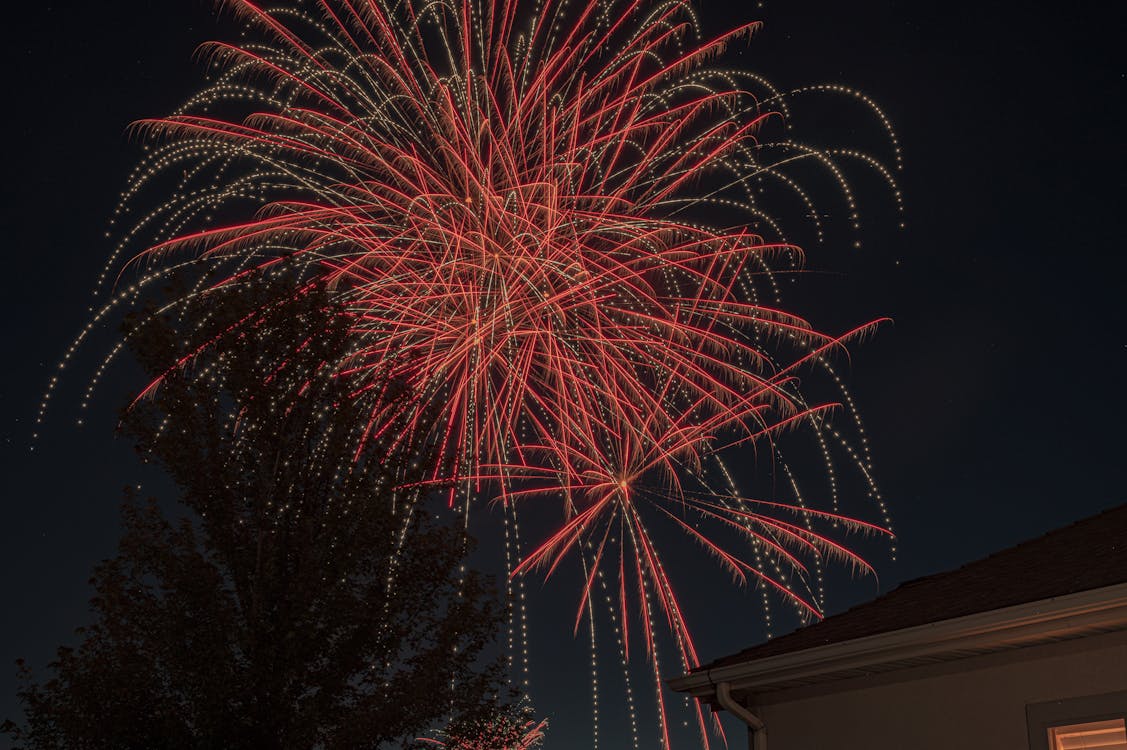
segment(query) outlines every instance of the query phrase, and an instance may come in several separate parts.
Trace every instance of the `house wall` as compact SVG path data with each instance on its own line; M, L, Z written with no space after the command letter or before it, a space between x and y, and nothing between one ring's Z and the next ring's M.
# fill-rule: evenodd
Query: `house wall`
M1028 747L1026 704L1127 690L1127 630L1071 641L1025 648L815 686L756 696L754 710L766 722L768 750L1023 750Z

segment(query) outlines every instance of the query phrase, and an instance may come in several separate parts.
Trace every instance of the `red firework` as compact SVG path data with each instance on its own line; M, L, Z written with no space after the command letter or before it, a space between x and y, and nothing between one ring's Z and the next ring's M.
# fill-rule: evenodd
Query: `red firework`
M439 748L450 750L531 750L541 746L545 736L544 731L548 724L546 720L537 722L530 719L519 726L498 728L489 727L477 736L462 737L456 740L445 741L428 738L420 738L416 741ZM499 733L513 738L500 744L497 737Z
M748 91L759 79L705 64L756 27L747 23L703 44L687 3L593 0L576 4L444 1L328 0L270 12L244 0L224 0L259 41L241 46L214 42L203 47L214 82L174 115L138 124L156 148L136 174L126 201L155 179L176 178L180 187L126 238L149 232L158 240L135 259L151 269L141 285L176 267L183 255L225 270L223 279L191 290L190 299L233 288L285 259L304 272L293 292L328 287L353 316L354 352L331 367L359 383L355 395L376 404L356 431L358 445L407 420L398 440L430 446L437 457L434 482L454 485L450 500L561 501L565 523L515 569L555 568L568 553L582 556L587 577L578 616L587 610L596 584L618 591L614 620L629 650L630 621L636 621L658 680L655 626L664 616L684 668L698 665L695 646L647 518L669 523L741 582L764 583L809 612L819 612L817 596L803 592L808 560L837 557L866 568L863 560L815 529L819 522L880 533L884 529L833 513L746 499L730 484L719 451L805 425L827 450L826 404L809 404L795 377L801 368L828 368L827 357L874 324L836 336L819 332L799 316L764 302L758 290L776 268L801 256L796 246L751 232L746 222L776 226L757 200L756 180L773 181L807 202L807 194L783 172L783 163L808 157L840 177L831 151L758 140L760 128L786 106L770 88L758 99ZM387 382L403 383L411 397L386 401L370 391ZM707 224L700 213L719 209L743 217L733 227ZM741 550L706 531L710 525L736 535ZM235 223L214 224L214 212L251 216ZM215 342L204 341L176 367L191 364Z

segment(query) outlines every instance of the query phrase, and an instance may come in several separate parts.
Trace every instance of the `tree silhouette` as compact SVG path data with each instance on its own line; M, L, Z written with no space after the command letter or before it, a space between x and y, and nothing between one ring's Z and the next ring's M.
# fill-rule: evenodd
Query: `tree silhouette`
M322 364L340 361L349 344L345 315L317 291L282 300L270 278L261 278L229 295L209 294L186 334L184 319L142 314L129 325L133 353L161 385L125 412L121 430L133 438L142 457L161 466L181 490L176 505L128 492L123 508L124 532L117 555L97 565L93 575L92 624L78 631L78 647L59 649L48 680L37 684L21 662L24 724L6 722L3 728L20 748L373 748L412 744L415 737L438 727L513 725L518 710L509 705L500 661L486 658L503 614L488 580L463 566L468 543L458 523L440 524L424 491L401 489L427 477L425 449L396 448L392 433L366 441L359 456L352 425L364 425L362 410L394 405L404 391L397 383L356 382ZM185 352L201 350L190 370L177 367ZM253 336L230 325L253 318ZM369 399L354 398L359 386L376 395Z

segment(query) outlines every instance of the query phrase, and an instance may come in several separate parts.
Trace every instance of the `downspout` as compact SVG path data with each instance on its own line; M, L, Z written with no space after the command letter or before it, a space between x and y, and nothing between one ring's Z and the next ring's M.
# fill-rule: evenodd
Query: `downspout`
M767 746L766 728L764 722L747 708L732 698L730 682L721 682L716 685L716 693L717 701L722 708L728 711L742 721L748 726L751 737L751 750L766 750Z

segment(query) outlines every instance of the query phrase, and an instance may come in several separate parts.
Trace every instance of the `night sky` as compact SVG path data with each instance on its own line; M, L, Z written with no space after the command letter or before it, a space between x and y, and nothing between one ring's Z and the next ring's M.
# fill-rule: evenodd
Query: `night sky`
M1123 502L1126 358L1123 231L1125 150L1123 17L1110 15L1113 3L1063 3L1046 12L1021 1L958 5L910 2L770 2L763 8L705 0L697 5L709 30L757 17L767 25L735 60L786 89L817 82L850 84L873 97L889 114L903 143L906 228L877 182L861 184L861 248L837 237L822 246L807 244L810 270L784 298L824 330L841 331L882 315L894 319L874 338L854 347L847 374L873 444L879 484L892 509L901 552L895 562L876 550L880 588L952 567ZM7 273L2 408L3 511L0 538L3 601L0 636L0 719L15 713L13 660L21 656L40 667L86 618L90 567L115 550L122 485L162 481L150 471L139 471L127 442L113 438L116 410L138 384L129 366L116 369L87 414L76 408L100 347L72 367L32 453L34 413L56 362L87 318L94 278L109 253L106 221L140 149L124 133L131 120L165 114L196 89L203 76L192 54L198 42L235 33L203 0L120 1L109 3L20 3L6 13L3 220ZM539 672L533 651L533 685L538 707L554 721L550 750L588 748L586 682L564 674L550 655ZM705 661L750 645L763 637L755 596L726 589L730 599L706 614L697 635ZM834 612L878 592L871 580L837 586L829 599ZM533 603L566 597L559 637L569 639L575 592L536 585ZM879 129L857 116L857 142L880 151Z

